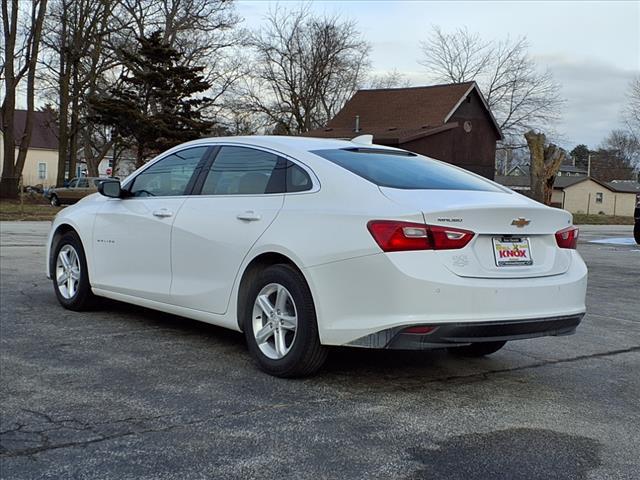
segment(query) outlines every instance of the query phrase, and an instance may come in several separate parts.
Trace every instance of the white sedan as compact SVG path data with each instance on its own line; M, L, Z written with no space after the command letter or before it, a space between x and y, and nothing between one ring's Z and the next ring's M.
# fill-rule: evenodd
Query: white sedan
M98 192L63 210L54 220L47 247L47 272L61 306L74 310L86 308L97 295L243 331L250 351L258 366L274 376L300 376L320 369L330 345L399 349L447 348L460 355L479 356L495 352L509 340L574 333L585 312L587 269L576 249L578 232L568 212L540 204L484 178L451 165L402 150L367 143L360 138L353 141L264 136L203 139L180 145L155 158L123 181L103 181Z

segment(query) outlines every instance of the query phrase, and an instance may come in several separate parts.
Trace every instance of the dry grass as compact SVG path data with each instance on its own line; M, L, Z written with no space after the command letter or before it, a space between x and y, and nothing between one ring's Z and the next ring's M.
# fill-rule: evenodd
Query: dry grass
M574 224L579 225L634 225L634 218L625 216L616 216L585 214L574 214L573 216Z
M26 199L23 205L17 200L8 200L4 199L0 201L0 221L51 221L57 213L64 207L53 207L46 203Z

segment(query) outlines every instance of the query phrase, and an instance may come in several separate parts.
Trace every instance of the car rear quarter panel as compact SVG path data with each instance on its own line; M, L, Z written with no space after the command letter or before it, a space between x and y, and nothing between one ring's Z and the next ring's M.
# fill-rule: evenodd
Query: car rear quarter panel
M335 166L340 170L336 172L332 169L313 168L321 183L321 189L312 193L298 193L286 194L282 210L279 215L255 246L255 251L262 251L270 246L279 246L294 253L300 262L299 268L304 268L325 263L338 261L355 257L379 253L380 249L371 236L367 228L367 221L374 219L395 219L419 222L423 222L422 214L417 209L398 205L386 198L376 186L341 168Z

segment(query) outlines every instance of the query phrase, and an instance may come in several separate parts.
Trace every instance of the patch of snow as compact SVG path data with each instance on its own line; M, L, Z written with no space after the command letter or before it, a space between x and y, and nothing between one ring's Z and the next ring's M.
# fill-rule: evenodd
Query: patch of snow
M636 245L634 238L628 237L630 238L620 237L612 237L608 238L590 240L589 243L605 244L618 245Z

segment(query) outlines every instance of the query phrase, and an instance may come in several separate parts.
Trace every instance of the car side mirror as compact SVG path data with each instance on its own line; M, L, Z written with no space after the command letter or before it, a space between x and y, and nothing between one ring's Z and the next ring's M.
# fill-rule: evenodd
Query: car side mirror
M98 192L102 195L111 198L122 198L122 191L121 186L119 180L109 180L105 180L99 183L98 188Z

